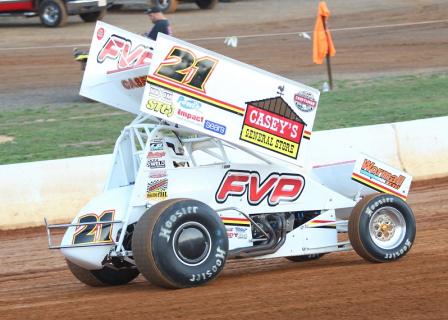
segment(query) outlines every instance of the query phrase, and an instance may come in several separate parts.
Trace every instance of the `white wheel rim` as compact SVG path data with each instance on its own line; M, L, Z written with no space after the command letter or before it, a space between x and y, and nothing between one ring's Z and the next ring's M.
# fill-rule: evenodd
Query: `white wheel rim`
M201 224L197 222L193 221L190 221L183 224L177 228L173 236L173 241L172 245L173 251L177 259L182 263L188 266L197 266L201 264L205 261L206 261L210 254L212 245L212 240L210 234L206 228ZM205 256L201 257L200 261L196 263L188 263L185 259L185 258L180 257L177 251L175 242L179 235L179 232L190 227L192 227L196 229L201 231L205 237L208 243L208 247Z
M369 224L369 233L372 240L378 247L388 250L396 248L404 239L406 232L406 225L405 220L401 212L393 207L388 206L379 209L372 214Z
M58 17L58 9L53 6L47 6L44 10L43 16L45 20L46 20L51 23L55 23L57 21Z

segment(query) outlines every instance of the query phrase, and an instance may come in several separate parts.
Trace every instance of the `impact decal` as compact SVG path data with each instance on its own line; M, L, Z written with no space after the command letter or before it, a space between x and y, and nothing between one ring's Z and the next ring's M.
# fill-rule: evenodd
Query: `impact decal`
M215 199L217 203L222 203L226 202L229 196L236 197L241 197L246 194L248 203L253 206L260 204L266 197L269 206L275 206L282 202L289 202L294 201L299 197L303 190L305 185L305 180L303 176L296 174L288 174L272 173L262 181L258 172L252 171L228 170L225 175L215 195Z
M177 117L182 119L186 120L195 124L202 124L204 121L204 116L195 114L188 111L182 110L183 109L178 109L176 115L177 113Z
M108 60L117 61L116 68L107 72L108 74L127 70L135 68L149 65L153 56L152 52L152 48L143 45L139 45L133 48L132 41L123 37L114 34L107 40L97 56L97 62L101 64Z
M167 193L168 185L168 179L157 179L148 183L147 188L147 198L153 200L160 200L167 199L168 195Z
M305 123L291 108L283 99L280 95L279 97L250 102L247 102L247 106L242 129L240 135L240 139L261 147L281 154L294 159L297 159L299 149L301 140L304 133Z
M317 106L317 102L314 97L313 94L307 91L300 91L294 95L294 102L296 107L300 110L304 112L310 112L314 110Z

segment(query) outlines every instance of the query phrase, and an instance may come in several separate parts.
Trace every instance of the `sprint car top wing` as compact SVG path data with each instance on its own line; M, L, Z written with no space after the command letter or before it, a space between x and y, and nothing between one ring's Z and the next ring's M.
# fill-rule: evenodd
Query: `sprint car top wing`
M93 36L86 68L81 86L80 95L135 114L139 114L139 108L152 56L155 43L154 41L145 37L124 30L98 20Z
M311 134L320 94L318 90L273 74L163 34L159 34L154 51L140 110L143 112L229 142L244 148L283 160L298 165L302 165Z

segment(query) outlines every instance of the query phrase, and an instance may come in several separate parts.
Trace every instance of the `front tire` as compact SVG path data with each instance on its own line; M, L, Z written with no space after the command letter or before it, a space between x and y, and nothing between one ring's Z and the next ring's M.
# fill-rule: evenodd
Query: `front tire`
M123 285L128 283L134 279L139 275L139 271L135 268L125 268L116 270L108 267L98 270L88 270L81 267L68 260L66 260L67 265L69 269L76 278L81 282L92 287L107 286Z
M220 218L212 208L199 201L187 199L173 199L158 203L145 212L139 220L133 233L132 250L136 265L146 279L156 285L167 288L181 288L197 286L215 279L222 270L226 261L228 248L228 240L225 228Z
M64 26L67 22L67 11L63 1L59 0L45 0L40 4L39 9L39 17L43 25L47 27L59 27Z
M349 238L353 248L360 256L369 261L374 262L386 262L400 259L408 253L414 241L416 233L416 227L414 215L410 207L402 200L394 195L384 194L375 194L367 196L358 203L354 208L349 219L348 230Z
M105 17L106 9L102 9L102 10L94 12L83 13L79 14L80 18L85 22L97 22L95 21L100 20Z

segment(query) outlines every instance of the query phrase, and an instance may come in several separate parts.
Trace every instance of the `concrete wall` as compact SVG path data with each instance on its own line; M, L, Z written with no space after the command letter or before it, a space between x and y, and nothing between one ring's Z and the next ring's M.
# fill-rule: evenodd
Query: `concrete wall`
M81 207L102 190L111 161L111 155L96 156L6 165L0 166L0 230L42 225L43 217L47 217L51 223L66 222L70 221ZM314 132L312 136L310 152L312 162L320 164L337 162L356 158L359 152L363 152L408 172L417 180L448 176L448 116L407 122Z

